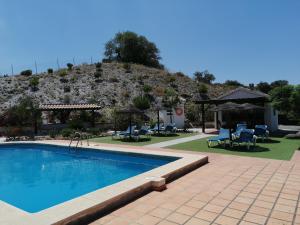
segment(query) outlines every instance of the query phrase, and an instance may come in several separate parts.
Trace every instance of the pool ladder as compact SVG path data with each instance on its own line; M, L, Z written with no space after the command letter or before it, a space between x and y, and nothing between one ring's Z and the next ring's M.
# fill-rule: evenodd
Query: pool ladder
M87 145L89 146L89 140L86 134L86 136L85 136L79 132L75 132L74 136L71 139L69 145L70 150L72 147L73 140L74 141L78 140L77 141L75 148L75 149L78 148L79 143L81 143L81 147L82 146L84 138L85 137L87 141Z

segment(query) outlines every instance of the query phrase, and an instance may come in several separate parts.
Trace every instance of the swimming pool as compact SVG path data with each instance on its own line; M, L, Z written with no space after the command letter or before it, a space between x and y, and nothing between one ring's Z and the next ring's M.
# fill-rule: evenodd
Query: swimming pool
M107 151L79 148L75 151L70 151L69 147L63 146L37 144L6 144L0 146L0 200L16 207L30 213L35 213L50 207L88 193L137 175L169 163L180 158L174 157L169 157L141 154L126 153L113 151Z

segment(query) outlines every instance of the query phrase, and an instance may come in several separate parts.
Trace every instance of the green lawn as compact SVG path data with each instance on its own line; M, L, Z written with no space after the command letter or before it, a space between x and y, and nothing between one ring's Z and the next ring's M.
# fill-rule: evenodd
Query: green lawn
M207 145L206 139L202 139L184 143L171 146L167 148L176 149L193 151L202 152L208 152L234 155L255 157L275 159L286 160L290 160L293 155L295 151L300 145L300 140L294 140L282 138L271 138L265 142L258 141L257 146L248 150L247 150L246 146L239 146L241 147L236 146L231 149L228 145L225 149L223 146L219 146L210 148Z
M175 135L169 136L150 136L150 138L147 138L144 136L143 135L139 141L125 141L118 139L112 139L112 137L110 136L106 137L102 137L90 139L90 141L95 142L101 143L116 144L121 144L138 146L142 146L156 143L166 141L182 138L190 136L196 135L196 133L176 133Z

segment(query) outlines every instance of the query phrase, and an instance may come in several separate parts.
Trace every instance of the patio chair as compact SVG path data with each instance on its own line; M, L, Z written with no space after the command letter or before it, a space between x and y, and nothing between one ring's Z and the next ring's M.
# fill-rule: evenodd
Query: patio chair
M239 137L241 132L246 129L247 129L247 124L241 123L242 124L237 124L236 130L233 134L232 132L233 139L235 139Z
M232 141L232 145L236 144L235 143L239 145L245 143L246 143L248 151L250 148L251 143L254 147L256 144L256 138L258 138L254 135L254 131L249 129L243 129L240 133L239 137L235 139Z
M222 144L222 142L225 146L226 142L230 139L230 134L229 129L227 129L221 128L219 132L218 136L216 136L212 137L207 140L208 146L209 147L213 146L212 145L212 143L217 143L217 145Z
M258 137L258 138L262 138L263 142L266 138L267 140L269 136L269 133L267 125L256 125L254 131L254 135Z

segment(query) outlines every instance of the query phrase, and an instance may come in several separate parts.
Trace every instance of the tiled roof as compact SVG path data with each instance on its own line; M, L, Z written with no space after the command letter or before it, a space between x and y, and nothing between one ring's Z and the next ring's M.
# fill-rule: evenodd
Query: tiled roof
M233 90L215 99L220 100L224 100L241 99L247 99L264 98L269 98L269 95L266 94L259 91L253 90L247 89L249 88L240 87L238 88Z
M39 106L40 111L41 110L94 110L101 109L101 107L95 104L43 104Z

